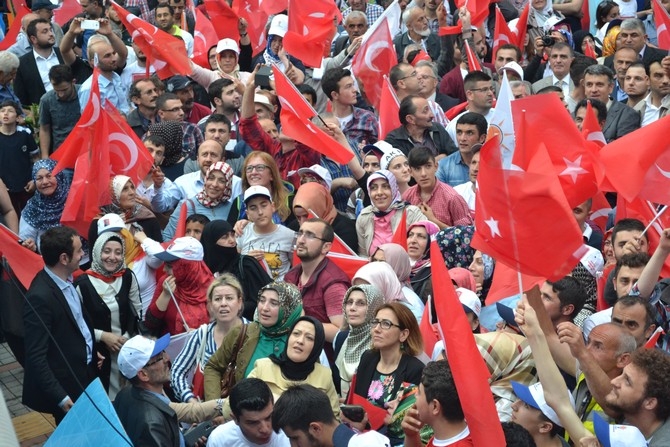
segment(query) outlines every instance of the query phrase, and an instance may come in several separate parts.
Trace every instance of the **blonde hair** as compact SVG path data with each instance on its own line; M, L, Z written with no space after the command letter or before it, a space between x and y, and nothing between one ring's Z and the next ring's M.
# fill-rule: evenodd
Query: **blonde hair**
M288 198L290 194L283 182L275 160L272 156L264 152L256 151L252 151L245 159L242 168L242 184L244 191L250 187L247 177L246 168L252 158L258 157L262 159L264 164L268 166L271 172L272 177L271 188L272 200L276 210L283 222L290 216L291 212L288 202Z
M207 302L210 303L212 302L212 297L214 290L218 287L224 286L228 286L232 288L237 292L238 298L241 302L241 306L237 316L242 316L244 309L244 295L242 287L237 277L231 273L225 273L220 276L214 279L207 289Z

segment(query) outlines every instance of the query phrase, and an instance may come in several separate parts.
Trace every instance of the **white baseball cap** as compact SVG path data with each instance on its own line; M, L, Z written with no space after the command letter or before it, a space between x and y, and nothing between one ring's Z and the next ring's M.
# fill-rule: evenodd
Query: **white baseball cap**
M406 156L402 151L394 147L387 148L386 146L382 146L382 150L383 154L380 160L380 168L383 170L388 170L390 164L392 160L399 156ZM374 144L377 145L377 143Z
M165 251L153 255L162 261L169 262L175 261L181 259L193 261L202 261L204 256L202 244L196 239L189 236L185 236L176 239L169 245Z
M524 75L522 67L516 62L512 61L507 63L502 67L501 67L498 71L501 76L506 69L515 73L519 76L522 81L524 76Z
M104 215L98 220L97 225L98 236L102 234L107 231L117 232L125 228L125 224L122 218L118 214L110 213Z
M288 19L287 15L282 14L278 14L273 17L268 33L268 35L275 35L279 36L283 38L288 30Z
M637 427L629 425L611 425L604 420L598 413L594 413L594 429L596 437L603 447L646 447L647 443L644 436Z
M216 49L217 54L222 52L228 50L232 51L239 55L240 51L239 47L236 41L232 39L228 38L224 38L218 42Z
M169 333L156 340L137 335L126 341L119 352L117 361L120 372L128 379L134 378L140 369L144 368L151 358L165 350L168 346L170 342L170 335Z
M469 311L475 314L479 318L481 310L481 302L479 298L475 293L470 290L460 287L456 289L456 293L461 303L464 307L466 311Z
M302 168L298 169L298 173L301 177L306 174L311 174L319 178L325 182L327 186L328 191L330 191L332 184L332 177L328 170L320 165L315 164L307 168Z
M256 196L263 196L267 198L272 202L272 197L268 189L262 186L258 185L255 185L248 187L244 194L244 202L246 203L252 198Z
M270 101L265 95L259 94L255 94L254 97L254 103L256 103L260 104L264 106L271 112L273 112L273 106Z
M511 381L514 393L520 400L536 409L540 410L551 422L559 426L563 427L559 418L555 411L549 406L544 397L544 393L542 385L540 382L527 386L519 382ZM571 403L574 409L574 400L572 396L568 391Z

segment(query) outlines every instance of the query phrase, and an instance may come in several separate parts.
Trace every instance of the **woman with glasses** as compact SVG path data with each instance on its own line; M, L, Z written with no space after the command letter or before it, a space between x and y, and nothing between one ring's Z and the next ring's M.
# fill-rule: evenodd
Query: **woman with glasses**
M230 274L225 274L213 280L207 291L207 307L212 322L202 325L191 337L174 360L171 370L172 386L175 396L183 402L197 402L199 398L204 398L203 389L198 390L194 389L188 379L189 372L195 367L196 375L201 374L211 355L221 346L226 335L233 329L247 323L242 317L244 302L242 287L237 278Z
M190 198L182 200L177 206L171 216L167 226L163 231L163 236L164 240L169 240L174 237L182 212L186 212L188 216L196 213L206 216L211 221L220 219L225 220L229 219L232 207L231 197L233 178L234 174L232 168L224 162L216 162L209 167L205 176L205 183L202 191Z
M384 298L382 292L373 285L357 285L348 289L343 299L343 311L345 323L341 331L337 333L333 342L336 359L335 364L338 368L341 381L341 392L344 397L348 392L351 381L358 367L362 354L370 348L372 339L372 322L378 309L384 304Z
M403 444L404 435L398 419L391 417L400 399L403 389L409 384L419 385L424 365L416 356L423 353L423 340L416 320L408 308L400 303L392 302L379 307L371 323L372 348L363 354L358 365L355 388L349 391L365 398L375 405L388 410L389 414L385 421L387 423L393 420L392 424L386 426L386 435L394 446ZM357 429L357 424L343 418L343 422L348 422Z
M284 351L289 332L291 328L303 313L302 298L296 286L283 282L273 282L263 287L259 292L258 303L253 322L247 325L243 335L241 327L235 327L225 337L222 344L210 358L204 369L205 400L217 399L221 397L221 381L230 362L235 359L234 369L235 384L249 375L257 359L267 358L271 354L278 355Z

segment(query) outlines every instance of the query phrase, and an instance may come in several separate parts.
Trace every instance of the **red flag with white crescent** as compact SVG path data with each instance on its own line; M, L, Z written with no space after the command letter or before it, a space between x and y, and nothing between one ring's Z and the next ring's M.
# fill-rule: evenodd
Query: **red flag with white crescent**
M62 26L64 25L71 19L76 15L82 13L82 8L77 0L63 0L59 8L54 10L54 18L55 22Z
M200 9L195 9L195 14L196 20L195 24L194 37L193 61L200 66L209 69L209 63L208 54L211 47L217 45L219 39L212 23L201 11Z
M232 7L238 17L243 18L247 21L248 26L247 30L251 41L253 55L257 54L265 49L267 41L266 26L269 16L265 9L261 9L260 6L263 0L236 0Z
M670 15L663 5L660 0L652 0L652 4L654 20L656 26L658 43L659 48L667 50L670 49Z
M378 131L380 139L384 139L388 133L394 129L400 127L399 110L399 102L394 90L388 78L385 74L384 78L380 100L379 117L378 123L379 125L379 131Z
M330 44L336 32L334 18L338 24L342 17L337 7L332 0L313 0L309 2L301 0L289 0L288 31L284 37L283 44L288 53L302 61L308 67L320 67L326 49L330 50Z
M507 23L498 6L496 4L495 9L495 16L494 39L492 51L492 55L496 55L499 48L506 44L516 44L516 36L511 32Z
M238 23L239 19L236 12L231 8L225 0L204 0L204 4L212 25L219 40L226 38L230 38L238 42L240 35L239 37Z

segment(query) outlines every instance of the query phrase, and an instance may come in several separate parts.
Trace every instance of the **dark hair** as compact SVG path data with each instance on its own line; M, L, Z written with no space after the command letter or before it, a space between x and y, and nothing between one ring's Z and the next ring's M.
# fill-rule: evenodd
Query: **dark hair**
M323 234L322 238L324 242L333 242L335 235L333 228L328 222L323 219L314 217L306 220L305 222L310 223L321 223L324 227Z
M650 74L650 66L651 64L657 62L661 62L658 60L654 60L647 64L646 64L640 61L633 62L627 69L626 72L631 68L643 68L645 72L645 73L648 77Z
M397 301L393 301L382 305L376 311L375 315L384 309L392 310L398 320L398 324L401 331L406 329L410 332L404 343L404 347L403 352L408 355L415 356L423 352L423 339L416 319L407 306Z
M595 99L586 99L586 98L579 101L575 107L575 113L582 108L586 108L588 103L590 102L592 107L597 113L597 118L599 122L606 121L607 117L607 108L606 104L599 100Z
M514 422L504 422L501 424L504 433L507 446L520 447L536 447L536 444L532 436L529 431L519 424Z
M142 78L134 80L131 85L129 89L129 93L128 94L129 98L140 97L141 93L138 87L137 86L138 83L143 82L149 82L153 84L153 81L148 77L144 78Z
M311 86L305 83L304 83L297 86L297 90L303 95L311 95L313 99L313 102L316 104L318 98L316 90Z
M584 304L588 300L588 296L578 279L570 276L566 276L555 282L546 281L552 288L553 292L557 293L560 302L560 306L563 307L571 304L575 307L573 311L569 316L570 319L574 318L581 310Z
M389 81L395 90L397 88L397 84L405 75L404 70L408 68L413 70L414 68L410 64L406 63L399 63L391 68L389 75Z
M639 296L635 295L626 295L616 300L615 307L617 304L625 308L629 308L636 305L640 305L644 307L645 311L645 319L644 330L648 329L655 321L655 312L648 299L644 299Z
M171 16L174 16L174 8L168 3L158 3L155 8L154 10L156 13L158 9L161 8L168 8Z
M230 392L229 398L229 402L232 414L239 420L243 410L250 411L261 411L274 401L273 395L268 385L263 380L256 378L245 378L233 386Z
M479 113L473 112L467 112L459 117L457 121L456 127L461 124L474 125L477 127L478 136L485 135L487 134L488 124L485 117Z
M599 29L603 27L605 23L604 19L611 11L614 7L618 7L617 3L611 0L604 0L597 5L596 12L596 27Z
M477 82L486 82L492 80L491 76L481 71L474 71L469 73L465 76L463 80L464 86L465 91L472 90L470 89L474 88Z
M409 151L408 158L408 163L411 168L417 169L431 162L435 162L435 157L429 147L421 146L416 146Z
M508 43L498 47L495 57L497 58L497 53L501 50L514 50L516 53L516 60L518 63L521 59L522 55L521 56L521 51L518 46Z
M21 109L19 104L16 102L8 99L1 102L0 103L0 109L6 107L13 107L18 116L22 113L22 109Z
M597 65L597 60L580 54L576 54L571 64L570 69L570 77L575 85L579 85L584 77L584 73L587 68L592 65Z
M560 93L563 92L562 88L554 85L550 85L543 88L536 92L536 95L539 94Z
M331 96L333 92L339 92L338 82L345 77L351 76L351 72L350 70L338 67L329 69L325 72L321 81L321 86L323 91L328 99L332 101L332 96Z
M625 266L629 268L642 268L646 266L650 259L649 253L636 252L638 253L628 253L622 256L617 262L614 270L613 277L616 278L621 268L621 267Z
M599 76L606 76L608 79L610 85L614 82L614 72L609 67L602 65L597 64L595 65L591 65L584 70L584 78L586 75Z
M399 108L399 119L402 125L407 125L407 118L406 120L407 115L412 115L416 113L417 109L413 101L415 99L422 98L417 95L407 95L401 102Z
M640 220L631 218L626 218L618 221L612 228L612 245L614 246L618 232L625 231L636 231L643 232L645 228L644 224ZM648 240L646 233L643 237Z
M664 421L670 416L670 375L666 372L670 371L670 356L663 351L655 349L638 349L631 354L631 363L647 375L644 394L644 398L656 398L657 404L654 412L657 420Z
M231 130L232 126L231 122L230 121L225 115L217 113L214 113L209 116L205 122L204 127L205 131L210 123L222 123L227 126L229 131Z
M200 224L205 225L210 222L210 219L206 216L205 216L201 214L195 213L190 215L189 215L186 220L186 224L193 222L202 223Z
M58 263L61 255L65 253L68 258L72 258L74 254L74 247L73 238L78 236L77 232L72 228L64 226L59 226L48 229L40 238L40 250L44 261L47 266L52 267Z
M437 400L441 406L442 416L448 421L453 423L463 421L464 414L455 384L450 366L447 360L431 361L425 366L422 373L421 382L424 388L426 401L430 404L433 400Z
M50 26L51 27L52 26L50 21L46 19L42 18L37 18L39 19L32 20L28 25L26 28L26 34L28 38L37 36L37 24L46 24Z
M153 134L145 134L145 135L142 139L143 144L144 143L149 142L156 146L160 146L165 147L165 141L161 136Z
M561 50L566 48L569 50L570 56L570 57L574 57L575 56L574 49L568 44L564 42L556 42L550 49L550 53L554 50Z
M281 394L274 407L272 418L272 424L275 432L288 427L293 430L307 432L312 422L320 422L326 424L336 424L337 421L333 413L329 397L322 391L309 384L303 384L290 387Z
M74 81L75 79L73 72L70 66L65 64L59 64L51 67L48 73L48 76L51 81L56 84L60 84L64 82L70 83Z
M166 92L160 95L159 95L157 99L156 100L156 106L157 110L162 110L168 100L180 100L180 98L175 94L170 92Z
M220 99L224 88L234 84L233 80L226 78L222 78L216 80L210 84L207 91L211 102L213 105L215 99Z

